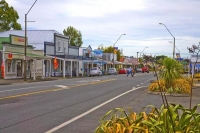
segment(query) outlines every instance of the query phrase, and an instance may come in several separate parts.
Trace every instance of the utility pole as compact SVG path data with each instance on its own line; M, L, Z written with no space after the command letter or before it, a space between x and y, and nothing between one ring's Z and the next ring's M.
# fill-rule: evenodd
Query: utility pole
M35 1L29 10L25 15L25 40L24 53L24 81L28 80L27 79L26 68L27 70L27 59L26 61L27 57L26 58L27 54L27 16L30 11L37 1L38 0L35 0ZM36 22L34 21L29 21L32 22Z
M137 51L137 69L138 67L139 62L138 55L139 51L138 53Z

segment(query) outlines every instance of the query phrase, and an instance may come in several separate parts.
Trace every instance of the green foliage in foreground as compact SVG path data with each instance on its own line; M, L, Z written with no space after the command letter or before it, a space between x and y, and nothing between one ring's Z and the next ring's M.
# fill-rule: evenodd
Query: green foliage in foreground
M159 109L151 105L150 105L144 108L147 109L153 109L147 113L147 110L139 113L139 114L135 113L130 110L129 115L124 109L118 108L114 109L108 112L100 121L100 126L96 127L95 133L199 133L200 131L200 114L197 110L198 106L200 106L200 104L198 104L198 105L193 107L193 109L187 109L182 106L183 105L177 104L169 104L169 106L167 107L161 106L161 108Z

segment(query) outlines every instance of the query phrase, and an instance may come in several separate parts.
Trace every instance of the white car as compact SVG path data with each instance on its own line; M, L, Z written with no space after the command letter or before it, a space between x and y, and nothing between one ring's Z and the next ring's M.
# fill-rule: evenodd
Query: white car
M102 72L98 67L94 67L90 69L90 77L93 76L102 76Z
M108 71L108 75L117 75L117 72L115 68L109 68Z
M142 72L142 68L137 68L136 70L137 74L138 72Z

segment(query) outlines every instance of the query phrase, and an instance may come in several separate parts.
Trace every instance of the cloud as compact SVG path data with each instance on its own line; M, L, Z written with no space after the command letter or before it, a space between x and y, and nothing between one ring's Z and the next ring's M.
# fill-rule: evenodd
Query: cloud
M84 46L90 45L96 49L100 44L104 44L104 46L112 46L122 33L126 33L126 36L124 36L118 41L116 45L119 49L123 48L124 54L129 55L135 54L138 51L142 51L143 47L148 47L144 52L155 53L162 53L171 56L173 48L169 41L173 41L173 39L165 27L159 24L160 22L165 24L176 39L176 46L185 57L189 56L187 48L193 44L198 44L200 39L200 7L199 9L200 1L198 0L156 0L151 1L147 0L94 0L96 1L88 0L65 0L67 1L59 0L38 0L28 15L28 20L33 20L37 22L33 23L28 23L28 29L53 29L62 33L63 29L67 28L68 26L72 26L81 31L83 38ZM35 0L5 0L17 10L20 17L19 21L24 29L24 16L28 11Z

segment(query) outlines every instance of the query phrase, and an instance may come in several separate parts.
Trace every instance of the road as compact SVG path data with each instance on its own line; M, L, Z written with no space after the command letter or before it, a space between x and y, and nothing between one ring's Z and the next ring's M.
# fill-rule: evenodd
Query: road
M49 133L53 132L58 133L85 133L94 132L95 128L98 126L100 118L107 112L112 109L118 107L124 107L126 106L135 99L148 89L144 86L149 86L149 80L152 80L154 78L152 73L138 73L133 77L128 77L125 75L117 75L97 77L77 78L71 79L67 79L52 81L30 83L0 86L0 133Z

